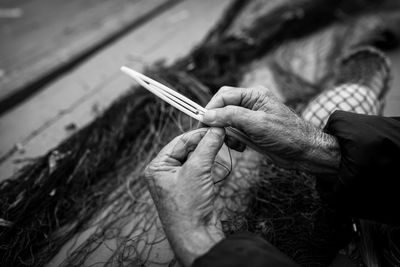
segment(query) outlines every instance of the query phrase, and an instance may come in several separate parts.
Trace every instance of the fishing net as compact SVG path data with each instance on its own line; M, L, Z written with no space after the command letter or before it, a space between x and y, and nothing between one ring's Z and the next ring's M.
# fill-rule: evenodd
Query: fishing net
M0 260L3 266L174 266L178 264L163 232L157 213L142 176L146 165L166 143L178 134L197 127L197 123L141 89L136 87L118 100L91 124L80 130L51 151L0 184ZM168 67L156 65L147 70L146 74L170 86L204 106L221 85L250 86L256 82L274 89L277 95L295 110L301 113L309 100L334 82L335 61L348 50L359 45L396 43L398 33L393 25L396 20L395 4L390 1L280 1L235 1L208 36L190 54ZM225 150L220 156L221 167L226 170L220 183L217 202L221 213L224 230L227 235L244 230L260 234L303 266L326 266L352 238L351 223L348 218L328 208L320 199L315 187L315 178L304 173L282 169L250 150L240 153ZM379 16L385 12L389 12L391 16Z

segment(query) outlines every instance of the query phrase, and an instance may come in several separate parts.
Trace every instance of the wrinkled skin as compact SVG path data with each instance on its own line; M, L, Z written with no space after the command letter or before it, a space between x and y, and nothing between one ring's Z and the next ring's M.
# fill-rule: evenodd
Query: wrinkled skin
M277 164L288 169L297 169L307 171L314 173L336 173L337 171L340 159L339 148L337 141L334 137L324 133L300 117L293 111L279 100L271 91L264 87L244 88L237 88L224 86L218 91L211 100L206 107L207 111L204 117L204 123L210 126L219 127L223 127L232 126L246 133L250 140L258 146L265 155L269 157ZM229 139L227 144L238 150L243 150L243 146Z
M190 266L195 258L203 254L224 237L214 204L216 193L212 176L214 163L218 152L223 144L225 132L222 128L202 128L178 136L162 149L155 159L148 166L145 172L150 192L157 208L160 219L167 237L178 258L184 266Z

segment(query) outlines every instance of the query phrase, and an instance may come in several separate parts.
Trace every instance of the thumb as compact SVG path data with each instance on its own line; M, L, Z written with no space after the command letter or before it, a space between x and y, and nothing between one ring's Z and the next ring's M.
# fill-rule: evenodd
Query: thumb
M226 107L209 110L206 111L203 118L203 123L204 123L210 126L219 127L223 127L232 126L238 129L246 129L249 124L253 120L255 111L250 110L242 107L236 106L226 106Z
M188 161L193 163L194 165L207 166L211 169L217 155L223 144L225 135L225 131L223 128L219 128L211 127L199 143L196 148L193 152Z

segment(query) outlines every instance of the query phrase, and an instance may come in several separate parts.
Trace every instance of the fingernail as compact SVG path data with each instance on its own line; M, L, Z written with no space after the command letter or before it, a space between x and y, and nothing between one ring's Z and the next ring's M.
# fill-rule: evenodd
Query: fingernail
M215 120L216 116L216 112L213 110L207 110L204 115L204 121L207 122L211 123Z
M225 135L225 131L224 128L215 127L211 127L210 129L210 133L211 132L219 136L223 136Z

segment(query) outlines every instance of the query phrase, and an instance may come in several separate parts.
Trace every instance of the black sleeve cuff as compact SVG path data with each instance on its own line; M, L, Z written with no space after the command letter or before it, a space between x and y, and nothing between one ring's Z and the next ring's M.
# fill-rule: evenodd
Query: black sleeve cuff
M341 151L341 162L338 177L328 182L322 177L318 178L320 192L331 204L353 216L393 224L399 224L400 217L397 206L400 201L400 194L398 193L400 182L400 118L393 118L365 115L341 111L336 111L330 117L324 131L336 137L339 143Z
M279 267L296 267L300 266L295 263L287 256L262 238L249 233L242 233L240 234L235 234L226 238L217 244L208 252L204 255L196 259L192 267L241 267L245 266L260 267L270 266Z

